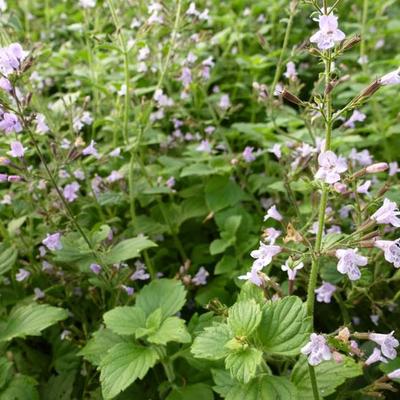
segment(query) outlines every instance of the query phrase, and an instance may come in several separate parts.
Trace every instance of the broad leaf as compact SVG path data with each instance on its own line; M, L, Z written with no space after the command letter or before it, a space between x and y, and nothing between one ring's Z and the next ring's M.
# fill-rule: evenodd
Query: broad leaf
M214 398L213 393L210 387L203 383L198 383L196 384L188 385L184 387L174 389L168 396L166 400L213 400Z
M223 358L227 355L229 351L224 347L227 342L232 338L232 333L228 326L225 324L218 323L213 326L205 328L203 332L197 337L195 339L191 348L191 351L195 357L207 359L212 360L217 360Z
M167 343L172 341L182 343L187 343L191 341L191 336L187 331L185 325L185 321L177 317L169 317L163 322L158 330L153 334L148 336L147 340L152 343L163 345Z
M210 179L207 184L205 188L206 200L208 206L211 211L216 212L225 208L236 204L244 198L244 194L238 185L227 176L215 176Z
M117 307L105 313L103 317L105 322L106 326L114 332L121 335L131 335L135 333L138 328L145 327L146 323L146 316L143 310L139 307L121 306L122 307Z
M229 353L225 360L225 364L226 368L230 370L231 375L240 382L247 383L255 376L257 368L260 364L262 360L263 353L259 350L254 348L249 348L231 353Z
M120 343L111 348L106 357L104 357L100 365L101 372L100 377L104 399L112 399L125 389L137 379L141 379L147 374L148 370L154 366L159 357L156 351L152 348L139 346L131 343Z
M299 354L301 348L305 345L309 338L311 331L311 322L307 314L305 306L299 298L295 296L289 296L277 301L268 303L264 308L261 322L258 329L259 337L263 345L265 351L276 354L291 356Z
M39 400L39 394L36 388L37 382L32 378L28 376L23 375L19 375L14 378L6 387L3 391L0 391L0 398L6 400Z
M0 334L0 342L11 340L18 337L23 338L26 336L36 336L40 335L41 331L59 321L67 318L68 314L66 310L59 308L43 304L31 303L32 304L15 307L11 312L7 319L6 323Z
M162 318L164 319L177 313L183 306L185 302L186 290L180 281L165 279L160 279L152 282L141 290L137 297L136 306L142 309L147 316L154 312L157 308L161 308L162 312Z
M229 326L233 333L237 336L249 336L257 328L261 321L262 313L259 305L253 300L243 301L235 303L229 310L228 319L227 321Z
M361 365L356 363L354 360L349 357L345 357L344 361L340 363L333 361L325 361L315 367L315 372L319 391L321 396L325 397L335 392L336 388L344 383L346 379L355 377L360 375L363 373ZM307 358L302 356L296 364L291 375L291 379L298 389L298 400L313 400L312 388L309 373Z
M0 360L0 389L4 387L10 378L11 376L10 371L11 373L12 363L5 358L6 357L1 357Z
M8 247L7 249L4 244L0 244L0 276L4 274L10 270L13 266L14 265L17 258L18 254L17 250L12 247Z

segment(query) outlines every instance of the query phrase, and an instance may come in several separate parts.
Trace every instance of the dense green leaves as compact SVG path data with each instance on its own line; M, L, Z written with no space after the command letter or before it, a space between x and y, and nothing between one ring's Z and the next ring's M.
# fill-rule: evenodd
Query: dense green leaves
M66 311L60 308L54 307L48 305L32 303L28 305L22 305L14 308L9 315L3 328L0 334L0 342L11 340L18 337L23 338L27 336L35 336L40 335L41 331L59 321L66 319L68 315Z
M290 296L274 302L269 302L264 308L261 322L258 329L259 337L265 351L271 353L290 356L299 354L301 348L308 341L311 330L311 322L307 315L305 306L298 297Z
M121 306L123 307L117 307L105 313L103 317L107 327L117 334L124 335L129 335L134 334L137 329L145 326L146 321L146 317L145 313L141 308L137 307Z
M105 399L111 399L115 397L137 379L141 379L146 375L148 371L157 361L159 357L156 351L152 348L139 346L129 343L120 343L111 348L106 357L103 358L100 365L101 373L100 378L102 385L102 391Z
M1 244L0 247L0 276L4 274L10 270L13 266L17 258L18 254L18 253L15 248L11 247L7 247L5 244Z
M229 310L228 318L227 322L232 332L237 336L247 336L251 334L259 325L261 320L262 314L260 307L253 299L249 301L243 301L235 303Z
M245 349L229 353L225 360L225 364L226 368L230 370L232 376L239 381L246 383L250 381L255 375L257 368L260 364L262 360L263 352L254 348L247 348Z
M185 321L177 317L170 317L162 322L161 326L157 329L155 333L148 335L147 339L149 342L157 344L164 345L171 341L183 343L187 343L191 341L191 335L186 331Z
M343 361L339 363L332 360L323 362L315 367L315 372L319 391L321 396L325 397L335 392L335 389L346 381L346 379L352 378L362 374L362 367L349 357L344 357ZM309 374L309 370L307 360L305 357L301 357L294 368L291 376L291 380L296 386L298 390L298 400L313 400L312 388Z

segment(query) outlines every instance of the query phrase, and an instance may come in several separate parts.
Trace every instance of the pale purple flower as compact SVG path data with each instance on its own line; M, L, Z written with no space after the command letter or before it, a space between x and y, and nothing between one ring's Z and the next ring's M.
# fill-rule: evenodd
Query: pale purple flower
M2 120L0 122L0 130L3 130L6 134L17 133L21 132L22 130L22 126L18 118L15 114L11 113L3 113L5 114L1 115Z
M347 274L350 280L357 280L361 278L361 273L358 267L367 265L368 261L367 257L362 256L357 253L358 249L337 249L336 252L336 256L339 260L337 266L337 270L342 274Z
M383 357L381 352L379 348L374 348L373 352L372 353L367 359L365 362L365 365L371 365L377 362L382 362L386 363L389 361L384 357Z
M286 71L284 74L285 77L290 80L296 80L297 78L297 74L296 67L294 63L294 62L291 61L287 63L286 67Z
M1 12L5 12L7 9L7 4L5 0L0 0L0 10Z
M37 288L34 288L34 299L36 300L43 299L45 297L45 293L39 288L35 287Z
M200 268L196 274L192 279L192 283L196 285L197 286L206 285L207 281L207 277L209 276L209 272L203 267L200 267Z
M166 182L166 185L167 187L172 189L175 186L176 182L174 177L172 175L171 178L170 176Z
M267 234L268 235L265 240L270 244L273 245L282 233L283 232L272 227L265 229L265 231Z
M89 267L92 272L97 275L101 273L102 268L99 264L93 263L89 265Z
M381 162L379 163L375 163L367 166L365 170L366 170L367 173L369 173L373 174L382 172L386 171L389 167L389 165L385 162Z
M61 233L57 232L53 234L47 234L46 238L42 241L42 244L46 246L48 249L53 251L62 249L61 238Z
M83 8L94 8L96 5L96 0L79 0L79 5Z
M297 274L298 273L296 272L304 267L304 263L301 262L292 268L290 264L292 264L293 263L288 260L286 260L285 264L281 266L281 270L284 271L286 271L288 276L288 279L294 281Z
M315 289L315 293L318 294L316 298L318 302L330 303L333 295L337 289L338 288L334 285L328 282L323 281L322 285L319 288Z
M371 320L375 326L378 326L380 317L378 316L380 315L372 314L371 313L370 318Z
M380 39L376 42L375 47L375 49L382 49L380 48L384 47L385 44L385 40L384 39Z
M157 89L154 94L153 97L156 102L158 107L160 108L169 107L173 106L174 104L173 100L166 95L164 94L162 89Z
M110 174L106 179L109 183L113 183L119 180L121 180L125 177L118 171L113 170Z
M60 337L61 340L65 340L69 338L71 334L71 331L66 329L61 332Z
M369 335L369 339L380 345L382 354L387 358L391 359L392 360L396 358L397 354L395 348L399 346L399 343L397 339L393 337L394 330L390 334L386 334L370 333Z
M387 74L382 77L379 81L381 85L393 85L400 84L400 68Z
M42 263L42 271L43 271L49 274L53 272L54 268L54 266L45 260Z
M390 224L396 227L400 227L400 217L399 219L400 212L395 202L391 201L385 197L383 205L371 216L371 219L376 221L379 224Z
M92 140L88 146L82 150L82 154L86 156L92 155L93 156L96 158L98 158L100 157L98 152L96 148L95 147L96 143Z
M378 248L384 251L384 256L386 261L393 264L395 268L400 268L400 238L394 241L381 240L377 240L374 245Z
M144 61L148 58L150 54L150 50L148 46L144 46L146 47L141 48L138 53L138 60L140 61Z
M358 122L362 122L366 119L366 115L363 113L357 110L354 110L352 115L351 116L344 124L345 127L354 129L355 127L355 123Z
M111 156L109 157L119 157L121 153L121 151L120 147L115 148L113 151L111 151L109 155Z
M198 146L196 148L197 151L207 153L211 153L212 148L211 145L208 140L202 140Z
M11 93L12 91L12 87L11 83L8 79L4 77L0 77L0 89L2 89L6 91L7 92Z
M357 152L357 150L353 148L350 153L349 156L350 159L357 162L362 166L367 166L371 164L372 164L373 160L371 155L367 149L363 150L359 152Z
M0 182L7 182L8 180L8 175L6 174L0 173Z
M319 365L323 360L327 361L331 359L332 355L328 345L327 345L325 337L322 335L317 335L316 333L312 333L310 337L310 342L308 343L301 349L301 353L308 356L308 361L310 365L314 366Z
M257 250L253 250L250 254L251 257L255 259L253 265L259 266L262 268L266 266L271 263L273 257L282 251L282 249L280 246L272 245L267 245L261 242L260 241L260 246Z
M400 368L398 369L397 369L387 374L387 377L392 380L395 379L400 379Z
M10 145L11 150L6 154L8 154L12 157L19 158L23 158L25 153L25 149L20 141L12 141Z
M13 43L8 46L0 49L0 71L3 75L7 76L12 73L16 71L21 67L22 63L28 54L28 52L25 52L22 47L19 43Z
M77 191L78 192L80 188L80 187L79 183L75 181L71 183L66 185L63 190L63 194L66 200L71 203L71 202L75 201L78 197Z
M268 151L274 154L277 158L278 159L280 159L282 155L281 148L281 144L276 143L276 144L273 145L272 148L268 149Z
M78 169L73 172L74 177L79 180L83 180L85 179L85 175L83 170L79 169Z
M272 205L267 211L267 213L264 217L264 222L271 218L277 221L281 221L283 220L283 216L281 215L277 209L276 205Z
M36 132L43 134L47 133L49 130L49 128L46 122L45 116L42 114L37 114L36 119L35 117L36 125Z
M316 179L322 180L329 184L333 184L340 180L340 174L347 170L347 164L344 158L340 157L337 157L337 155L331 151L327 151L322 153L318 156L318 162L320 167L315 175Z
M181 74L181 75L178 80L181 81L184 87L189 87L192 82L192 74L190 68L186 67L183 67Z
M322 50L332 49L337 43L339 43L345 39L345 35L342 31L338 29L338 17L332 14L328 15L320 15L318 20L320 30L313 35L310 39L310 43L317 43L318 48Z
M17 275L16 273L16 280L19 282L21 282L27 279L31 274L30 272L23 268L20 268L18 271Z
M146 272L146 268L145 264L140 261L136 261L135 264L136 270L130 277L130 278L132 281L141 280L146 280L150 278L150 274Z
M218 105L219 107L220 108L225 111L231 107L231 104L230 99L228 94L222 94Z
M331 227L326 230L326 234L338 234L342 233L341 227L337 225L332 225Z
M372 183L371 179L364 182L364 183L357 187L357 193L364 194L368 194L369 192L370 187Z
M129 286L123 285L121 285L121 288L125 291L128 296L132 296L134 292L134 288Z
M269 279L266 275L261 272L262 266L258 266L253 264L250 271L248 272L244 275L238 276L238 279L243 280L247 280L249 281L255 285L261 287L259 286L263 286L264 282Z
M8 178L8 182L20 182L22 180L21 176L15 175L9 175Z
M358 62L360 65L364 65L368 64L369 60L369 57L367 55L363 55L358 58Z
M256 157L254 154L254 147L248 146L246 146L242 154L244 160L248 163L254 162L253 161L257 158Z

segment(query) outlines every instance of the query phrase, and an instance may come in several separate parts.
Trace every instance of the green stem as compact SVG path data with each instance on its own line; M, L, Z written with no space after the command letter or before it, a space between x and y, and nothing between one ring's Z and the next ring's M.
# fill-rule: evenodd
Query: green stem
M319 400L320 398L317 383L314 367L310 365L309 366L309 372L311 380L313 394L314 400Z
M165 359L162 363L166 376L169 382L171 383L175 381L175 375L172 362L170 359Z
M365 36L366 38L367 24L368 12L369 2L368 0L364 0L363 2L362 23L361 34L360 53L360 57L361 61L362 61L366 54L366 41ZM367 64L367 63L362 62L362 65L364 71Z

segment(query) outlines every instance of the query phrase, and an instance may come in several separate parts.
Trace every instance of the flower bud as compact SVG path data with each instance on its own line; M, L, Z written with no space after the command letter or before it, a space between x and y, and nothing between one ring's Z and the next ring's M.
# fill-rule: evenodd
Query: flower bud
M285 89L283 89L282 96L283 98L292 103L298 105L303 105L303 102L296 96L290 92Z
M400 379L400 369L397 369L388 374L387 375L389 379Z
M356 35L356 36L346 39L342 44L341 49L341 51L345 51L350 49L359 43L360 43L361 39L361 37L360 35Z
M10 164L10 160L8 158L4 157L0 157L0 165L8 165Z
M342 194L346 192L347 190L347 186L344 184L340 182L336 182L333 187L334 187L334 190L339 193L343 193Z
M370 165L366 167L366 172L369 173L377 173L382 172L388 169L389 167L388 163L382 162L381 163L377 163Z
M11 175L9 176L8 177L8 182L19 182L23 179L20 176L16 175Z

